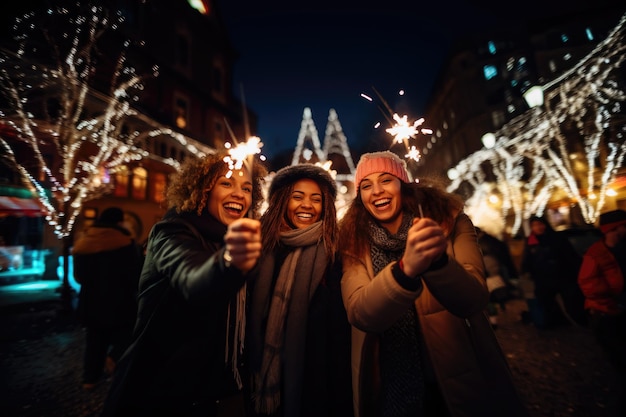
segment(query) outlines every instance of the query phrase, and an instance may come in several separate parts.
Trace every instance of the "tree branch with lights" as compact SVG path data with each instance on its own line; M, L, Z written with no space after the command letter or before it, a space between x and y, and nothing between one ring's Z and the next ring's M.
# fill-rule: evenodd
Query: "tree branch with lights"
M506 231L514 235L519 231L523 220L534 214L543 214L555 193L562 191L570 202L577 205L584 221L589 224L594 223L605 205L605 197L623 164L626 153L625 133L626 117L623 107L626 96L620 83L619 71L626 56L625 34L626 14L609 35L571 69L541 87L544 99L543 105L531 108L493 133L494 143L468 156L448 172L452 179L448 191L471 190L466 209L477 224L481 223L480 217L489 211L486 206L487 197L495 193L501 198L500 214ZM571 157L576 154L584 156L584 162ZM487 183L488 173L493 175L494 182Z

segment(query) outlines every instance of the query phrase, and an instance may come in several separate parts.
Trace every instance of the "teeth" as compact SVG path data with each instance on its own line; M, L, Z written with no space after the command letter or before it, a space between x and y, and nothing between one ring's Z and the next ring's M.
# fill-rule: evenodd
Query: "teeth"
M378 206L389 203L392 200L388 199L384 199L376 201L374 203L375 206Z
M313 216L312 214L308 213L300 213L296 215L300 218L312 218Z
M240 211L243 210L243 206L238 204L232 203L228 203L230 204L225 204L224 207L228 209L232 209Z

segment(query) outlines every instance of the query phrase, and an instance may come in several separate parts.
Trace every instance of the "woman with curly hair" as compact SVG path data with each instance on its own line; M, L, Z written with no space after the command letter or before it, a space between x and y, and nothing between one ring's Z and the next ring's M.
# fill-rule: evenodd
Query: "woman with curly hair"
M507 363L485 313L489 299L482 257L474 226L463 210L463 201L457 196L446 192L444 188L423 180L418 183L410 181L405 162L391 151L363 154L358 163L355 176L356 195L339 225L339 245L343 262L342 295L352 330L352 366L355 416L417 416L440 417L472 416L491 417L528 415L516 392Z
M222 151L199 158L188 158L172 177L166 193L168 209L163 219L154 225L148 238L146 257L139 283L138 312L132 344L118 363L102 416L189 416L244 415L243 385L247 380L243 359L247 282L252 276L261 252L261 223L253 218L262 202L262 182L266 175L265 167L256 161L252 166L252 172L247 168L230 171L224 159L227 153Z
M259 275L253 284L247 345L252 379L252 416L304 417L309 416L346 417L352 416L352 397L350 375L350 327L342 304L340 288L341 269L337 255L336 184L330 174L321 167L306 163L287 167L278 171L272 180L268 196L269 206L261 218L263 245L263 253L259 268Z

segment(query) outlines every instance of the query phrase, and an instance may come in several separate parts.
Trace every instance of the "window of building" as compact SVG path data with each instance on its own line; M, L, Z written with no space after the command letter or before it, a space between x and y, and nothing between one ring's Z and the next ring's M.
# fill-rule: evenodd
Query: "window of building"
M151 180L151 199L156 203L160 203L165 200L166 180L166 174L158 172L152 175Z
M114 196L119 197L128 197L129 175L128 167L124 166L118 168L115 173L114 177L115 179L115 183Z
M496 77L498 73L497 68L493 65L486 65L483 67L483 71L485 80L490 80L495 77Z
M594 40L594 36L591 30L591 28L586 28L585 31L586 36L589 41L593 41Z
M505 122L505 117L502 111L498 110L491 112L491 114L493 127L497 129L501 127Z
M553 73L557 71L557 67L555 62L554 60L550 60L549 63L549 68L552 73Z
M188 101L181 97L175 98L175 104L174 108L175 114L175 123L178 128L185 129L188 124Z
M178 65L184 68L189 68L190 62L190 43L188 34L178 32L176 36L176 61Z
M147 172L145 168L141 167L137 167L133 169L132 182L132 198L138 200L145 200L147 191Z
M497 49L495 44L493 41L489 41L488 44L488 48L489 52L491 55L495 55L497 51Z
M515 57L509 57L506 62L506 70L510 72L511 71L512 71L516 62L516 61Z

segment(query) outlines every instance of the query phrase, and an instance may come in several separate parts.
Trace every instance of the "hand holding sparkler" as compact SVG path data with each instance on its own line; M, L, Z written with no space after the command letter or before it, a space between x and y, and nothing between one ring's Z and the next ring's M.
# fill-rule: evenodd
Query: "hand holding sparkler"
M411 226L408 231L406 245L404 253L401 259L402 263L402 270L407 276L414 277L424 273L428 269L445 254L447 246L447 240L441 227L435 220L424 217L420 207L420 217L415 217Z
M244 273L250 271L256 264L260 256L262 247L261 242L261 232L260 221L248 218L241 218L228 225L227 231L224 236L225 248L224 259L227 267L232 265Z

